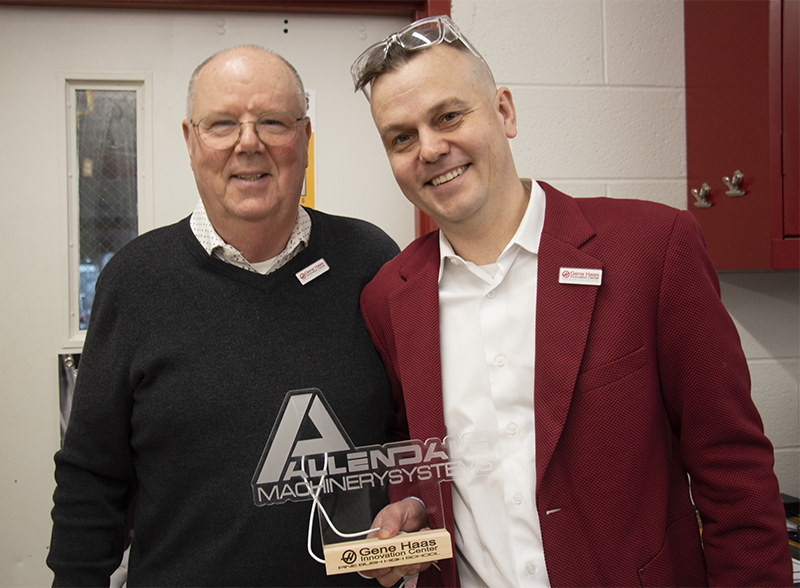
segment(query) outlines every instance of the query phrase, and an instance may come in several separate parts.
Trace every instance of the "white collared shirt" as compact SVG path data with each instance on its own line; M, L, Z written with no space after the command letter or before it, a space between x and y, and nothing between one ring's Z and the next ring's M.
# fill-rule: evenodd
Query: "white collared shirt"
M494 265L480 267L457 256L444 235L440 230L440 269L439 284L440 330L444 417L448 437L462 438L471 433L488 434L494 457L489 475L459 469L452 484L458 569L462 586L516 586L549 587L535 498L534 384L535 326L538 250L544 220L545 194L534 181L528 206L518 230Z
M245 259L241 252L224 241L215 230L208 216L202 200L200 200L190 218L190 227L195 236L208 254L216 257L226 262L246 270L267 275L277 270L288 262L306 247L310 238L311 226L311 220L308 214L302 206L298 206L298 214L291 234L284 250L275 257L265 261L252 263Z

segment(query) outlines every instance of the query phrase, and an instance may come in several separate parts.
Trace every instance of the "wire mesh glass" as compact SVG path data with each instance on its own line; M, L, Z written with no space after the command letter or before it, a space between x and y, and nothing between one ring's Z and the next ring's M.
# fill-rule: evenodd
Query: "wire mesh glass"
M137 177L136 92L132 90L99 90L77 89L76 96L77 149L79 170L79 248L80 263L79 326L82 331L88 327L96 281L100 271L115 253L138 234Z

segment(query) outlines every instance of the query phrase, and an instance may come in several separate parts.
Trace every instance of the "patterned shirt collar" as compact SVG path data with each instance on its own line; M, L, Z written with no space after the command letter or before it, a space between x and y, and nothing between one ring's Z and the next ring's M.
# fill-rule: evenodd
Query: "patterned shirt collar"
M307 246L310 238L311 226L311 220L309 215L303 207L299 205L297 218L285 249L274 258L261 263L249 263L236 248L228 244L221 238L212 225L201 199L190 217L190 226L193 233L207 253L228 263L249 271L265 274L272 273L287 263Z

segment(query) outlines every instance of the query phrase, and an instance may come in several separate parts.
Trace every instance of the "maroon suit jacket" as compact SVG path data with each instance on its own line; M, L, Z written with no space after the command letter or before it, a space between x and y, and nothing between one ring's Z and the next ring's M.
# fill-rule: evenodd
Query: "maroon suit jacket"
M750 396L749 373L735 326L720 301L718 279L707 255L701 231L691 214L650 202L599 198L573 199L542 183L546 196L545 220L538 256L535 391L536 497L547 569L551 586L732 586L791 585L791 564L783 510L773 469L772 448ZM422 440L445 437L442 404L438 300L439 241L435 232L418 239L385 266L363 292L361 302L366 323L392 382L398 416L396 436ZM421 487L433 527L454 528L449 484L438 487ZM559 284L559 269L564 267L603 269L601 286ZM420 584L458 586L455 559L440 561L441 575L432 567ZM703 522L702 543L690 497L687 473L691 478L691 492Z

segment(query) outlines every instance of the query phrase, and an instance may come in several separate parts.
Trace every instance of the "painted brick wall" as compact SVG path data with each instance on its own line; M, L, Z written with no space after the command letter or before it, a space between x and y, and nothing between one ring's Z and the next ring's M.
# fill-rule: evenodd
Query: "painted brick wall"
M519 174L546 181L575 196L601 196L649 199L683 209L687 207L683 11L683 0L452 0L451 15L492 67L498 84L512 89L518 116L518 136L511 142ZM726 273L720 274L723 301L736 322L750 366L754 397L776 455L776 471L784 493L800 496L800 280L797 272Z

